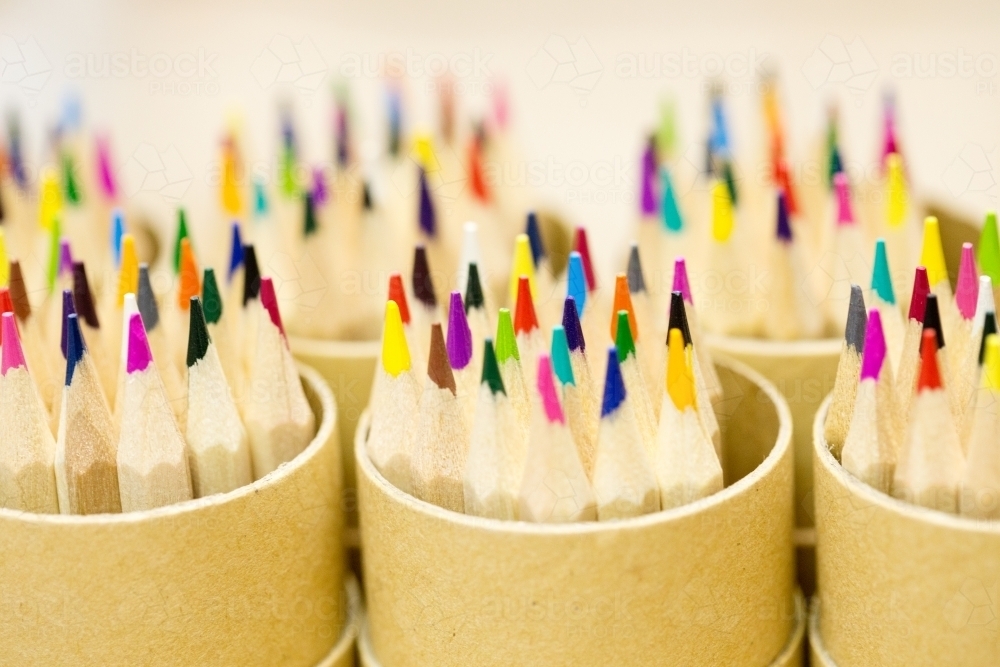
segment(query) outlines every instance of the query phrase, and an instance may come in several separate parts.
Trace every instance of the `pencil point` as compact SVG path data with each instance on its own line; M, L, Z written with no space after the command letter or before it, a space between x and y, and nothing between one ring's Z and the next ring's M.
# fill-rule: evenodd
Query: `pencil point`
M995 211L989 211L986 216L979 240L977 257L980 270L991 278L994 284L1000 285L1000 235L998 237L997 216Z
M917 386L918 393L927 390L940 389L942 385L936 354L938 348L934 330L925 328L922 335L921 352L921 366Z
M98 318L84 263L80 262L73 262L73 292L76 311L88 326L95 329L100 327Z
M477 263L470 263L468 266L468 275L465 296L465 306L467 314L470 309L476 308L479 309L484 308L484 299Z
M510 310L502 307L498 312L498 319L496 343L495 343L498 362L503 363L512 358L520 360L519 352L510 312Z
M624 310L627 314L628 323L634 339L638 341L639 335L627 277L624 273L616 274L615 289L613 303L613 314L610 325L611 339L616 341L617 335L619 318L617 314Z
M122 239L126 232L123 212L119 207L112 210L111 239L111 247L114 264L116 268L121 265L122 251Z
M121 254L119 266L119 274L117 300L119 306L123 305L124 295L128 293L135 293L137 289L139 269L134 237L130 234L124 234L121 239Z
M776 232L777 240L785 242L792 242L793 236L789 216L789 210L787 197L784 190L779 190L777 196L777 211Z
M64 359L67 358L68 353L69 319L70 316L76 317L75 307L72 292L68 290L63 290L62 307L62 323L60 341L60 346Z
M72 273L74 261L70 243L67 239L61 239L59 247L59 266L58 273L60 276L67 275Z
M671 329L668 333L668 351L666 389L674 405L678 410L682 411L689 407L696 408L694 386L693 371L690 365L686 347L683 343L683 333L677 329Z
M609 346L607 368L601 412L601 418L606 417L616 411L624 401L626 396L626 389L619 365L618 354L615 346Z
M836 194L837 208L836 222L838 226L843 225L855 223L851 201L850 188L846 173L840 172L834 176L834 186Z
M10 369L25 368L26 364L18 332L14 313L6 312L2 316L2 331L0 331L0 340L4 341L2 348L2 361L0 371L5 377Z
M930 291L926 267L918 266L915 270L912 293L910 303L908 318L923 323L927 297Z
M150 332L159 325L159 312L155 294L152 288L149 273L149 268L147 264L142 264L139 268L138 290L136 296L138 309L143 319L144 324Z
M199 361L203 359L208 349L210 342L210 338L207 328L206 318L202 306L202 299L193 296L190 301L190 320L186 364L189 369Z
M979 283L973 251L973 245L965 242L962 247L960 264L955 293L955 300L959 312L964 320L970 320L974 317L978 298Z
M884 302L890 305L896 305L896 302L888 260L885 241L884 239L878 238L876 244L871 287L875 295Z
M152 355L140 313L135 313L130 316L129 327L127 362L127 370L129 374L146 370L152 361Z
M587 285L583 263L580 253L574 251L569 254L567 274L567 296L573 298L579 315L583 313L587 299Z
M472 333L466 315L461 295L458 291L451 292L447 336L447 348L450 365L454 369L465 369L471 361L473 352L473 346Z
M655 216L658 211L658 203L655 190L658 162L656 154L655 137L651 137L647 142L642 154L641 161L640 204L640 211L645 216Z
M660 170L663 191L662 200L662 213L663 223L667 230L673 232L680 232L684 229L683 219L678 205L673 183L672 178L668 169L664 168Z
M926 267L929 285L935 287L944 281L948 280L947 270L943 250L938 221L936 217L929 216L925 219L920 260L920 265Z
M183 240L189 238L185 208L178 208L177 221L177 227L173 252L173 268L175 275L179 274L181 265L181 245Z
M1000 391L1000 337L995 332L984 339L985 357L984 370L983 375L984 385L988 388L994 391Z
M389 283L388 300L395 302L397 305L401 320L403 324L410 324L410 314L406 295L401 274L395 272L390 276Z
M486 384L494 395L506 393L500 373L492 339L486 338L484 344L483 370L482 373L481 384Z
M302 194L303 200L303 236L307 238L318 232L318 223L315 210L316 203L314 198L315 196L313 192L307 191Z
M572 351L585 351L586 347L586 343L584 337L577 307L572 296L568 296L565 301L563 311L562 324L565 330L569 349Z
M456 394L456 384L453 372L448 359L448 355L441 325L440 323L434 323L432 327L428 360L428 377L438 388L451 390L452 395Z
M393 300L386 301L384 330L382 348L382 363L384 371L394 377L398 377L400 373L411 369L411 359L403 327L400 310L397 302Z
M845 340L847 345L855 350L860 354L864 353L865 338L868 318L861 287L852 283L847 321L845 331Z
M4 287L8 285L9 277L9 259L7 249L5 233L0 226L0 287ZM4 218L2 200L0 200L0 223L2 223Z
M932 293L927 295L925 312L923 322L923 331L933 330L936 334L937 347L940 349L945 347L945 342L940 313L937 295Z
M425 168L419 167L419 204L418 219L420 228L428 237L433 238L436 234L436 215L430 193Z
M684 345L693 345L693 340L686 311L686 305L682 294L678 291L671 292L671 297L668 321L668 333L670 329L677 329L681 332Z
M199 303L199 307L203 312L203 316L207 324L218 324L223 313L223 304L216 278L214 269L210 267L205 267L203 275L202 293Z
M565 424L565 417L556 391L549 354L541 353L538 358L537 386L546 417L549 423Z
M539 325L533 302L529 279L525 276L521 276L518 282L518 288L516 296L514 320L514 328L516 334L529 333L539 328Z
M986 313L984 318L983 329L980 348L978 356L978 363L981 367L985 361L986 344L989 337L998 333L996 314L992 311Z
M714 184L712 196L712 235L715 242L723 243L729 240L734 227L733 203L730 198L730 191L724 181L719 180Z
M614 340L617 349L619 360L623 362L630 356L635 356L635 350L634 339L629 322L628 311L622 310L617 312L617 319L618 319L616 336Z
M904 222L906 217L908 202L908 196L905 176L901 157L895 153L891 153L886 157L887 181L887 220L891 228L899 228Z
M426 306L432 308L437 305L437 301L432 277L427 256L425 245L417 245L415 249L412 276L412 287L415 298Z
M86 349L81 332L76 313L69 313L65 319L65 324L64 328L66 335L65 357L67 362L65 381L65 386L70 386L77 366L81 360Z
M178 293L178 307L185 312L189 305L191 297L199 295L201 291L201 287L199 279L199 272L192 247L188 239L183 239L181 243L181 254L180 283Z
M31 316L31 308L19 260L11 260L10 265L9 290L15 313L20 321L24 321Z
M864 347L860 380L871 379L878 380L879 375L886 355L886 345L879 311L873 308L868 315L867 328Z
M646 287L638 245L637 243L632 243L630 250L627 268L628 289L633 293L637 294L646 292Z
M227 281L231 282L236 272L244 264L244 248L241 236L240 226L239 222L234 221L232 224L232 236L230 258L227 277Z
M260 286L260 274L256 256L255 247L251 244L244 245L244 273L243 306L245 307L252 300L259 298Z
M272 323L279 331L282 337L285 338L285 333L272 279L264 276L261 280L260 297L262 305L267 312Z
M526 230L530 245L534 266L537 267L541 261L546 255L546 253L538 222L537 215L534 211L530 211L527 215Z
M575 237L574 250L580 254L583 268L586 279L587 291L592 292L597 289L596 276L592 261L586 229L582 227L577 227Z
M575 385L575 380L572 368L568 343L565 328L561 325L555 325L552 331L551 354L552 362L556 376L562 385Z
M534 272L534 263L528 234L520 234L516 237L510 281L510 295L511 301L516 301L519 297L519 281L521 277L527 278L532 296L536 296L536 290Z
M693 299L687 272L685 258L681 257L677 257L674 262L674 271L672 283L672 291L679 291L682 295L684 301L689 304L693 304Z
M10 294L9 289L5 287L0 287L0 315L8 313L14 313L14 306ZM0 331L0 345L2 345L3 337Z

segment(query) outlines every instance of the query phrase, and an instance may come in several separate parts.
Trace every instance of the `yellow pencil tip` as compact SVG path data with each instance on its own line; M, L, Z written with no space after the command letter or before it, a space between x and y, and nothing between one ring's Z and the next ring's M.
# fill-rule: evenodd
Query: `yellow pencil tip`
M47 167L42 170L39 190L39 223L42 229L51 230L55 220L62 208L62 197L60 189L59 177L57 171L51 167Z
M718 180L713 188L712 197L713 201L712 216L712 232L714 240L718 242L725 242L729 240L734 226L734 217L732 203L727 185L724 181Z
M439 167L434 151L431 137L426 131L415 135L413 141L413 152L417 161L424 170L429 173L435 172Z
M897 228L904 223L908 207L908 192L901 157L895 153L891 153L886 157L887 180L886 185L887 221L890 227Z
M947 270L943 250L938 221L935 216L929 216L925 219L920 264L926 268L928 281L933 292L940 283L948 280Z
M134 237L129 233L122 235L121 246L121 263L119 273L117 300L117 305L123 308L125 295L129 293L137 294L138 288L139 269Z
M390 299L386 304L382 351L382 364L385 372L394 377L411 368L411 361L398 304Z
M1000 337L996 334L991 334L986 337L984 356L984 366L982 382L983 387L996 391L1000 391Z
M528 278L532 299L537 301L537 296L533 256L531 250L528 234L519 234L516 238L510 280L510 303L515 304L517 300L519 278L524 275Z
M7 287L9 282L9 260L7 251L5 235L3 229L0 229L0 287Z
M696 407L692 361L690 351L684 343L682 332L675 328L670 330L668 338L667 384L666 388L669 396L677 409L682 411L689 407L694 408Z

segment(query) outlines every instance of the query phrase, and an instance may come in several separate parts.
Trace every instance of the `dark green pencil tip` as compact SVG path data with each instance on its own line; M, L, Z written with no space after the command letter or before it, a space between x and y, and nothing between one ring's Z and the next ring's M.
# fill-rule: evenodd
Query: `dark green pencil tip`
M195 296L190 298L190 323L186 365L190 368L205 357L210 341L200 297Z
M223 304L213 267L204 269L202 296L202 302L205 320L210 324L216 324L220 321L223 311Z
M628 311L622 310L618 312L617 333L615 343L617 350L619 362L624 362L629 355L635 356L635 350L634 339L630 327L628 315Z
M501 394L506 394L502 379L500 373L492 339L486 338L484 348L484 359L481 384L487 384L494 395Z

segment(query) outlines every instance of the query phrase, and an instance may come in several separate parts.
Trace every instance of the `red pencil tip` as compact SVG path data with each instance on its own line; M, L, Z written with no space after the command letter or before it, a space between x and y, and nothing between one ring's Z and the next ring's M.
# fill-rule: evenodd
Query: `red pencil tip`
M596 278L591 258L587 236L586 229L582 227L577 227L574 246L574 250L580 253L586 279L588 292L592 292L597 289Z
M935 330L925 330L922 337L921 354L921 366L917 389L918 393L927 390L940 389L942 385L936 357L937 348L937 338Z
M530 332L540 327L538 321L531 295L529 279L525 276L520 276L518 282L518 291L515 309L514 328L516 334Z
M402 277L399 273L395 273L390 276L388 299L396 303L399 310L402 322L405 324L410 324L410 315Z

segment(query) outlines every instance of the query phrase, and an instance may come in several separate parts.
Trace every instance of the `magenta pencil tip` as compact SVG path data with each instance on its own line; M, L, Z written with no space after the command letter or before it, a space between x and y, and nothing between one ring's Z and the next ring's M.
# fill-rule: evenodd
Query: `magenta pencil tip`
M672 292L680 292L685 302L689 304L693 303L692 295L686 268L686 261L684 257L676 257L674 264L674 270Z
M565 424L565 419L555 386L550 356L542 352L538 358L537 386L547 420L551 423Z
M978 278L972 243L964 243L962 247L960 266L956 286L955 298L958 309L965 320L971 320L975 315L978 298Z
M886 343L880 318L879 310L873 309L868 314L867 328L865 338L861 374L861 380L870 379L878 380L879 375L886 355Z
M8 312L2 314L2 334L0 338L3 342L2 349L2 361L0 361L0 374L6 376L9 370L27 366L25 360L18 333L14 313Z
M146 370L152 361L152 355L144 325L140 313L134 313L130 316L127 359L127 370L129 374Z
M452 291L450 299L449 317L447 335L447 347L449 362L452 368L457 370L466 368L471 363L473 348L472 333L466 315L460 292Z

